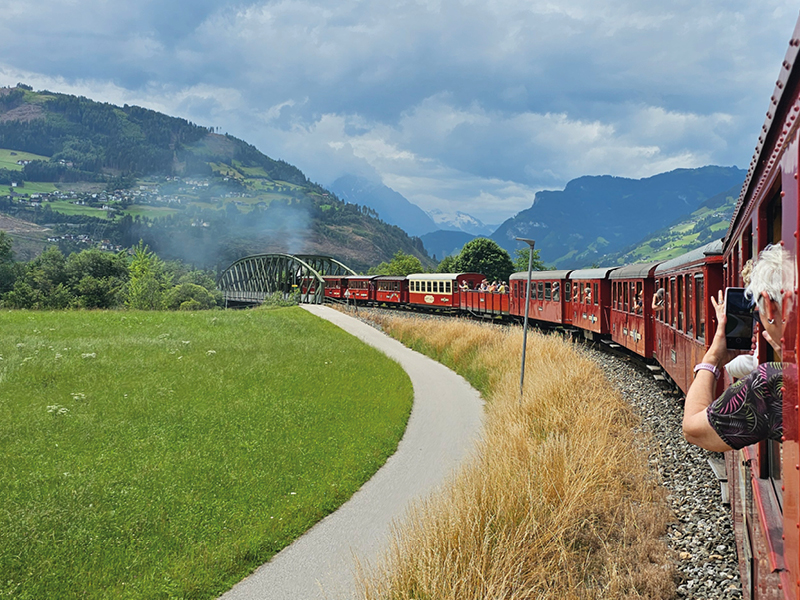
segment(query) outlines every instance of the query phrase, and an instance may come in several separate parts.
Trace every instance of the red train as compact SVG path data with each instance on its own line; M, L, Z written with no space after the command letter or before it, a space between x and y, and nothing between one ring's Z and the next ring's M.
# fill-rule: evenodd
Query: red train
M741 267L768 244L782 243L795 257L798 250L800 179L800 67L795 66L800 45L800 24L798 20L779 75L752 162L727 234L722 239L669 261L612 268L535 272L532 277L529 316L541 325L576 331L591 339L606 339L659 364L684 393L692 381L692 367L701 360L716 329L715 314L709 297L727 286L742 286ZM727 474L744 598L771 599L800 599L800 459L798 382L794 371L784 370L783 442L765 442L726 453ZM527 273L515 273L503 293L479 290L482 275L472 274L417 274L406 277L368 277L326 278L325 296L340 299L348 288L356 302L408 308L421 308L501 319L521 319L525 312ZM800 355L797 306L799 272L796 263L784 282L782 355L784 364L797 364ZM769 344L759 344L759 362L772 360ZM720 393L727 382L720 381Z

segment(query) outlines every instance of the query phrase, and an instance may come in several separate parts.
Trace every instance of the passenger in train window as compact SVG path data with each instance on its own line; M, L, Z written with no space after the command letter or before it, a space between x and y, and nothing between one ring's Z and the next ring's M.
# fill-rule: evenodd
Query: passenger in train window
M636 315L641 315L643 311L643 292L640 291L635 297L634 306L634 311Z
M653 296L651 306L653 310L658 312L664 310L664 300L665 292L664 288L659 288Z
M759 365L756 370L732 385L718 398L714 400L714 392L721 368L736 355L727 349L725 334L726 316L722 290L717 299L711 298L717 317L717 330L702 362L695 367L695 379L686 394L683 423L684 436L691 443L712 451L739 449L766 439L781 440L783 429L782 416L783 370L794 370L796 366L790 363L771 362ZM782 284L785 268L789 277L795 268L793 260L781 245L769 246L762 251L754 265L750 282L744 294L756 303L764 339L773 347L778 361L781 354L780 340L783 333L782 308Z

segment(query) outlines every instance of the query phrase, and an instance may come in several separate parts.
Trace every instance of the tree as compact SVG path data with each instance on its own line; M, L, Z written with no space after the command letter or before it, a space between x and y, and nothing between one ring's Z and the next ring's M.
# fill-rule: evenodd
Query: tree
M384 262L369 270L369 274L374 275L406 276L413 273L420 273L424 271L421 261L416 256L410 255L398 250L389 263Z
M515 271L523 271L527 272L530 252L530 247L515 250L515 257L513 263ZM548 269L540 258L540 250L534 249L533 253L532 270L535 271L543 271Z
M163 306L163 296L165 291L171 283L171 277L165 270L163 261L141 241L134 250L134 254L129 267L129 280L127 286L127 298L125 303L129 308L143 310L160 310Z
M173 310L198 310L214 308L217 304L217 300L212 292L211 292L204 287L193 283L184 283L175 286L166 292L164 304L166 308Z
M508 253L493 240L486 238L475 238L466 244L462 249L457 260L458 271L481 273L490 281L498 280L507 281L510 275L514 270L514 266Z
M448 256L444 257L437 267L437 273L453 273L458 271L458 263L457 256L453 255Z

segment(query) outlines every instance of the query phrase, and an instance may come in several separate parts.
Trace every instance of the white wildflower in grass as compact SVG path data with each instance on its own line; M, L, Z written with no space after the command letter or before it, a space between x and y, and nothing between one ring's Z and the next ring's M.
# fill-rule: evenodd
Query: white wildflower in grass
M70 394L72 398L72 399L77 401L81 401L86 399L86 395L83 393L72 393Z
M18 349L23 347L26 345L23 343L17 343L16 346Z
M208 350L206 354L210 356L211 355L215 355L216 353L216 351L214 350Z
M55 359L59 359L63 357L62 356L60 353L56 353L55 355Z
M57 404L55 405L51 405L47 406L47 412L56 415L66 415L70 410L66 408Z
M24 363L29 361L32 360L32 357L27 357L25 358L24 358L22 362Z
M190 341L188 340L183 340L182 343L186 345L190 344Z
M94 353L84 353L81 355L83 359L90 358L96 358L96 353L92 352Z

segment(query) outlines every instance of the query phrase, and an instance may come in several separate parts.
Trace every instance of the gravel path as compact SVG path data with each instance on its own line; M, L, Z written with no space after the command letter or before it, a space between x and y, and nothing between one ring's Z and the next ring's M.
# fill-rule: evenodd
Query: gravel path
M664 393L666 388L658 384L644 368L624 359L596 349L586 348L587 355L599 364L609 379L642 416L644 429L652 434L655 442L650 457L650 465L658 471L664 486L669 490L668 498L677 519L668 530L669 544L674 551L680 577L677 597L708 600L742 598L730 508L721 503L720 486L708 463L708 458L722 458L723 455L709 452L688 444L681 434L682 397Z
M396 452L386 463L351 499L223 596L223 600L300 600L352 598L356 589L354 576L356 561L374 562L387 546L392 521L401 518L412 501L427 496L450 475L472 449L481 429L484 404L478 393L462 378L439 363L411 350L372 327L350 316L327 307L304 304L306 310L330 321L396 360L410 376L414 390L414 404L406 430Z

